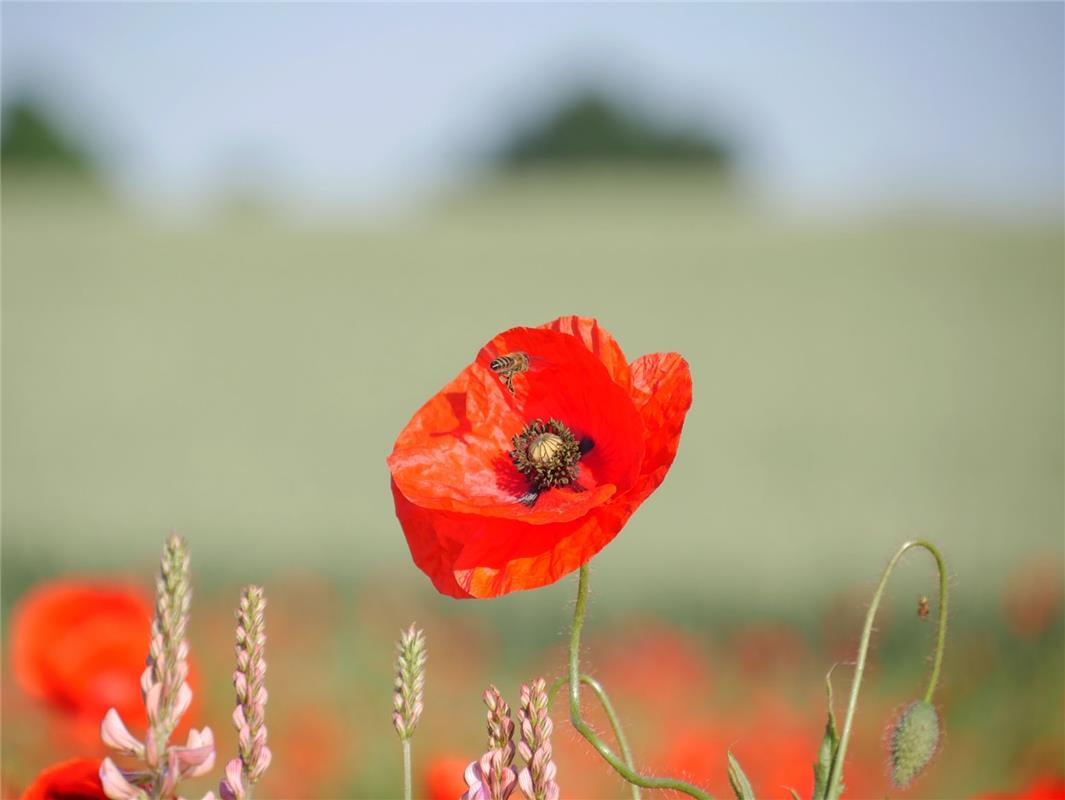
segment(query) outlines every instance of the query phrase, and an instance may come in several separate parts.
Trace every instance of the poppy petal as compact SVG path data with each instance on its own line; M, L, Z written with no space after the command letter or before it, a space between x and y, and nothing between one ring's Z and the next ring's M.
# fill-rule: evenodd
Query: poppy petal
M596 319L576 316L562 316L540 327L574 336L602 362L616 384L627 390L631 383L631 373L630 366L620 346L611 334L600 327Z
M632 363L632 396L645 430L646 445L638 489L642 500L661 484L676 455L685 418L692 403L692 380L688 362L677 353L657 353L641 356Z

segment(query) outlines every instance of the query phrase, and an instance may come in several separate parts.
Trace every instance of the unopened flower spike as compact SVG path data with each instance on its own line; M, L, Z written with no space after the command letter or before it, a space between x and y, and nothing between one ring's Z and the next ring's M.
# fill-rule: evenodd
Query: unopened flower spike
M268 695L265 685L266 664L265 657L265 615L266 599L260 586L247 586L242 591L237 616L236 643L235 647L237 667L233 674L233 681L236 692L236 705L232 718L238 734L238 757L229 761L225 769L225 776L219 786L220 795L227 800L242 799L249 795L250 787L258 781L271 762L272 754L267 745L267 730L265 722L265 711Z
M556 767L552 759L552 747L550 738L554 727L548 713L549 702L546 683L541 677L521 687L521 702L518 714L520 729L520 743L516 746L525 764L518 776L519 785L528 800L558 800L560 794L558 785L555 779Z
M394 684L392 721L402 743L404 778L404 799L411 800L412 784L410 741L422 713L427 652L424 632L412 624L402 632L396 646L397 662Z
M397 667L394 685L392 721L401 739L409 739L413 734L423 710L423 702L425 671L427 653L424 633L411 624L406 630L402 631L397 646Z
M109 709L101 722L100 733L103 743L120 755L142 761L147 769L124 772L108 757L102 761L99 773L104 794L112 800L142 800L176 795L178 785L182 780L203 776L213 768L215 760L214 738L210 728L190 729L185 746L169 744L170 736L191 703L192 691L187 681L189 648L186 636L191 598L188 548L183 539L172 533L166 540L156 585L156 602L149 647L148 665L141 677L141 687L149 724L144 742L137 739L114 708Z
M171 734L191 702L193 692L186 681L188 674L188 642L186 637L192 593L189 569L189 552L185 541L173 532L166 540L156 583L156 612L152 623L148 667L142 677L142 685L148 716L154 739L148 746L150 763L161 757Z

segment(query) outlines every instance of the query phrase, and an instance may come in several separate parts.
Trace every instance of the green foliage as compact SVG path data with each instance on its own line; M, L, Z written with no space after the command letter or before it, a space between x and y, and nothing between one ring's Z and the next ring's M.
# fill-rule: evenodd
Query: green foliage
M836 727L833 709L833 694L830 671L825 675L828 711L825 732L818 750L817 760L813 765L815 780L815 784L812 796L813 800L836 800L842 793L842 782L833 790L831 798L826 795L829 778L838 749L840 740Z
M24 167L41 168L76 175L87 175L90 171L90 160L87 154L64 134L37 104L29 100L18 100L3 110L3 132L0 141L0 158L4 169Z
M731 751L728 751L727 755L728 761L728 777L733 790L736 796L737 800L755 800L754 792L749 780Z
M691 164L727 171L734 157L732 145L720 137L699 131L669 130L645 116L624 109L608 97L594 91L575 96L556 109L542 121L526 130L520 131L504 147L498 160L505 166L512 168L535 166L572 166L594 164L640 163L649 164Z

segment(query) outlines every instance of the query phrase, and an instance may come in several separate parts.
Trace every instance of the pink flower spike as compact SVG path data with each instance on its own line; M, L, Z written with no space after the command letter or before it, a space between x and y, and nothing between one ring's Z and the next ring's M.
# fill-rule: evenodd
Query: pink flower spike
M142 790L130 783L110 758L105 758L101 764L99 775L104 793L111 800L147 800L147 796Z
M115 708L110 708L106 713L101 723L100 730L101 739L105 745L121 754L143 759L145 751L144 745L131 734Z
M270 750L266 747L267 733L265 718L267 694L264 684L266 670L265 651L265 611L266 601L262 588L257 586L247 586L242 591L237 614L236 645L235 651L237 666L233 679L236 696L236 704L232 717L238 740L239 760L242 766L243 783L249 786L257 782L270 764Z
M146 697L154 682L152 666L148 666L141 675L140 682L142 697Z
M225 777L221 782L219 788L220 794L223 800L242 800L245 796L245 790L243 785L242 764L240 758L230 760L225 767Z
M163 774L163 778L160 788L160 797L164 797L168 798L173 796L181 776L179 761L177 752L177 748L168 748L167 753L167 766Z
M187 683L182 683L177 695L173 712L173 718L175 722L183 716L191 704L193 696L192 690Z
M250 778L253 782L259 779L269 766L272 760L272 753L270 749L264 745L260 750L255 768L250 774Z
M149 688L145 696L144 700L148 718L153 727L161 721L161 710L162 693L163 687L161 683L153 683Z
M469 789L459 800L507 800L519 783L514 770L507 766L507 752L501 749L488 750L477 762L472 762L465 771L464 776Z
M213 768L215 761L215 753L213 733L209 727L205 727L202 731L190 730L186 747L181 748L175 747L171 749L177 760L177 768L182 778L190 777L195 778L206 774Z
M473 761L466 768L464 772L464 779L469 789L460 798L460 800L491 800L485 781L485 777L481 772L479 761Z

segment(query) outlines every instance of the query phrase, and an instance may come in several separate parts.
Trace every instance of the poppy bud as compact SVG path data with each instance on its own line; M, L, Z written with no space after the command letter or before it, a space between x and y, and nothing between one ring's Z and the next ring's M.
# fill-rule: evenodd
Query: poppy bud
M891 780L897 788L906 788L922 772L936 753L941 735L939 715L935 707L926 701L913 701L903 707L888 731Z

